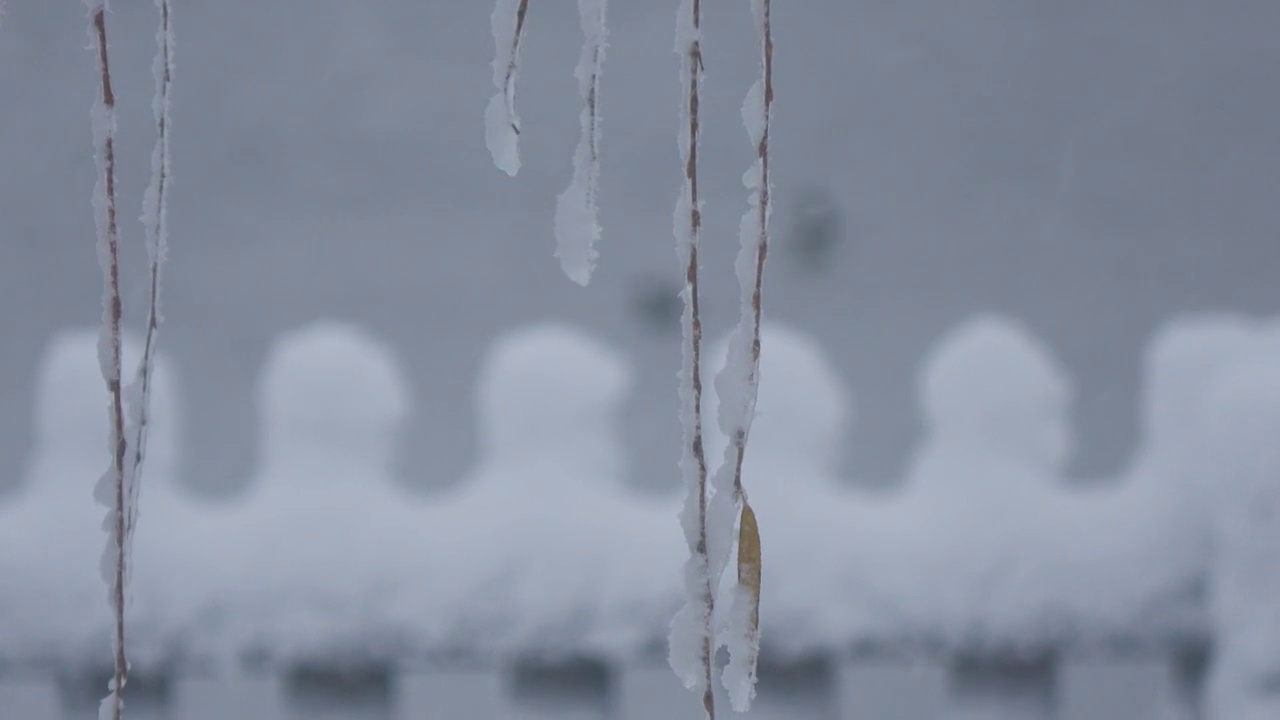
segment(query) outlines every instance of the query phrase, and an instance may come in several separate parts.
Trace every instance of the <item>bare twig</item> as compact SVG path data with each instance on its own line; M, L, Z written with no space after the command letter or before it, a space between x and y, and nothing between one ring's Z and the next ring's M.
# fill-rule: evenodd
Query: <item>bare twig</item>
M115 129L115 99L109 67L106 22L107 0L85 0L90 12L92 33L96 41L100 88L98 102L94 109L93 126L99 175L95 199L97 214L99 255L105 279L102 368L111 400L112 465L105 478L113 504L108 556L114 556L114 567L107 570L114 614L114 671L110 694L102 703L111 720L120 720L123 708L121 692L127 680L128 666L125 650L125 550L127 506L125 480L126 444L121 378L121 328L122 306L119 272L119 237L116 206L114 133Z

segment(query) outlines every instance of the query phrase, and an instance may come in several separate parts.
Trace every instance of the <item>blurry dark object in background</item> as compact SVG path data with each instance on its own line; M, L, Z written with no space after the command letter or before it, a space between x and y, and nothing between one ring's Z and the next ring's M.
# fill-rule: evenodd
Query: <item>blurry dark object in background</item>
M829 266L833 254L845 237L844 222L839 204L829 191L815 186L809 186L802 189L792 203L791 218L786 231L783 248L794 262L810 273L816 273Z
M635 287L633 291L632 308L639 321L651 331L667 333L674 333L680 329L682 307L680 297L680 289L677 284L665 278L655 277L646 277L635 282Z

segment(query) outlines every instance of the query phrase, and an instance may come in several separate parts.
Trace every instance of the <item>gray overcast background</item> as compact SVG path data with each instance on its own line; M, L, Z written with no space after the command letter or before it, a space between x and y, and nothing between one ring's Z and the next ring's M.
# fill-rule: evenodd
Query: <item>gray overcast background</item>
M852 383L860 404L849 453L850 477L877 484L893 480L919 432L912 376L925 348L942 330L976 309L1006 310L1030 323L1071 367L1079 382L1080 476L1101 477L1118 470L1133 447L1140 353L1156 322L1197 308L1274 312L1280 307L1280 4L1271 0L861 0L777 2L776 251L768 268L767 313L819 334ZM253 382L271 338L314 317L335 316L360 322L395 346L414 374L418 416L405 445L405 474L413 485L444 485L472 461L474 367L487 342L502 329L544 317L579 321L629 350L643 374L631 415L636 482L651 488L676 483L677 268L670 219L677 188L677 57L672 53L675 0L614 0L605 77L602 259L596 278L585 291L564 279L552 254L553 199L568 181L579 108L572 74L581 41L573 0L532 2L519 94L525 166L515 180L493 168L483 142L482 110L491 91L490 0L179 0L171 243L163 348L176 359L185 390L188 482L210 492L241 487L256 454ZM97 322L101 294L89 197L94 180L88 114L95 83L84 8L77 0L10 0L0 48L0 463L10 487L30 436L33 370L52 330ZM706 308L714 336L737 314L731 261L745 196L739 181L751 158L737 109L757 70L754 32L746 0L706 1ZM115 0L110 29L120 103L122 215L134 220L148 171L155 13L151 0ZM129 313L142 317L141 228L127 222Z

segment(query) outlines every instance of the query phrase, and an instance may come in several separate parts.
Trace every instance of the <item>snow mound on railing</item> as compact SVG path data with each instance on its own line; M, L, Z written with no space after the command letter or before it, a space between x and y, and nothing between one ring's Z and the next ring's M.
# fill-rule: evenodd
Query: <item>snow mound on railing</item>
M845 646L854 633L865 633L882 621L877 607L862 602L841 583L850 573L860 576L854 586L860 591L868 588L867 567L859 563L867 551L869 516L876 504L852 491L840 474L854 410L852 391L818 341L799 329L782 322L768 320L761 325L760 377L756 411L743 464L743 483L760 525L763 558L761 610L761 635L765 651L774 655L794 655ZM730 338L722 337L708 352L709 375L719 370L726 361ZM729 440L721 432L707 433L708 457L721 457ZM719 613L726 612L737 575L730 570L723 580ZM720 397L709 392L705 400L707 417L715 417Z
M57 334L48 345L37 379L36 444L26 466L18 494L0 507L0 629L0 657L22 662L52 660L66 667L109 667L112 618L98 570L104 540L103 511L93 497L94 486L109 458L107 412L109 397L98 362L98 329L71 329ZM143 470L140 517L147 517L152 506L165 504L172 487L177 456L175 383L168 360L159 355L156 360L152 404L153 429ZM132 617L145 616L157 605L149 587L134 587ZM124 367L134 367L141 354L141 339L127 332L123 338Z
M266 433L263 456L247 497L226 520L214 542L225 543L230 553L221 580L226 598L226 632L209 639L227 653L264 655L277 660L337 659L356 662L383 661L398 651L403 630L393 622L393 602L412 557L427 537L394 476L395 451L410 410L408 380L398 360L386 346L359 329L341 322L317 321L279 338L269 352L258 395Z
M1280 712L1280 697L1276 691L1275 678L1280 675L1280 616L1277 612L1277 600L1280 596L1280 442L1280 338L1273 337L1251 357L1232 364L1217 376L1207 397L1209 438L1215 460L1212 477L1216 491L1210 509L1216 522L1208 597L1209 616L1215 642L1213 664L1208 681L1206 705L1211 718L1251 720L1274 717Z
M915 535L904 558L912 583L896 586L915 630L954 648L978 652L1007 649L1028 650L1054 641L1057 629L1049 622L1053 602L1051 570L1043 564L1056 537L1053 530L1063 468L1074 445L1069 416L1074 388L1063 367L1036 337L1014 320L990 313L970 318L940 339L926 359L920 381L920 397L927 435L912 460L897 511Z
M497 338L484 361L477 391L481 455L478 464L434 514L442 523L433 534L443 544L430 549L426 569L431 595L420 605L437 626L427 634L443 647L487 655L633 652L660 634L655 618L679 597L678 572L682 546L674 514L658 503L645 503L626 490L626 460L619 413L633 385L633 370L623 357L576 327L549 323L522 327Z
M1258 348L1259 334L1256 324L1234 315L1205 314L1174 319L1158 329L1147 348L1142 399L1142 439L1130 468L1115 482L1099 487L1074 488L1063 497L1067 514L1053 561L1066 620L1082 641L1155 640L1199 634L1204 628L1204 582L1209 571L1213 516L1208 504L1220 491L1215 466L1227 459L1209 444L1205 402L1211 383L1221 370Z

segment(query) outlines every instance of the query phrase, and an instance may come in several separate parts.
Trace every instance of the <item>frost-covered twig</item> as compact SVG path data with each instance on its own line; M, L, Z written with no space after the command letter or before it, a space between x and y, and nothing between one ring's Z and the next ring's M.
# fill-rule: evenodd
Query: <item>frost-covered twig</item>
M485 112L486 142L496 167L514 177L520 169L519 147L520 124L515 107L515 94L518 77L520 44L523 37L529 0L498 0L490 19L495 45L495 57L493 63L493 82L499 92L491 98Z
M680 521L691 553L684 570L687 602L673 620L669 642L669 663L687 688L696 688L701 694L707 718L715 719L713 686L715 590L723 562L716 568L713 560L727 554L720 552L721 539L712 532L715 526L716 498L707 495L707 470L702 434L701 323L699 303L698 242L701 224L701 206L698 191L698 157L700 85L702 81L701 0L682 0L677 16L676 51L682 58L681 83L686 88L682 102L679 148L685 167L685 177L674 215L678 254L684 270L683 355L680 389L681 419L684 430L684 444L680 463L687 494Z
M103 329L99 347L99 361L111 397L110 432L112 455L110 468L98 482L94 495L110 509L104 526L109 536L103 556L103 576L110 588L110 599L114 614L114 672L109 695L102 702L99 714L102 719L120 720L123 707L121 693L127 678L128 665L125 653L125 552L127 504L126 483L126 441L121 380L121 326L122 306L119 278L119 238L115 198L115 98L109 69L106 24L107 0L85 0L91 19L91 33L96 45L99 76L99 95L93 107L92 122L98 176L93 199L97 229L97 247L105 281Z
M742 218L740 229L741 246L735 268L741 290L740 321L731 338L726 364L716 379L717 394L720 399L719 427L732 440L712 482L715 495L731 495L741 510L738 568L738 585L725 637L731 657L722 679L735 710L746 712L754 695L759 647L760 548L754 510L750 507L742 483L743 462L758 393L763 272L768 248L770 209L769 136L773 95L772 72L773 51L770 0L751 0L761 40L762 75L748 92L742 108L743 121L758 157L744 178L749 194L749 208Z
M168 221L167 204L170 175L170 115L173 66L173 36L170 0L155 0L159 16L157 36L157 53L152 64L156 87L152 106L158 135L151 158L151 182L144 196L142 220L145 229L149 268L149 290L148 315L143 354L126 396L129 412L130 441L133 451L130 456L130 496L127 539L131 540L136 521L141 470L145 456L150 413L150 392L159 325L162 320L160 309L161 271L167 252Z
M558 197L555 218L556 252L566 276L584 287L589 281L598 255L593 246L600 236L597 198L600 170L600 80L605 53L607 30L607 0L578 0L580 19L585 41L575 75L584 104L580 117L580 136L573 160L573 176L569 187Z

